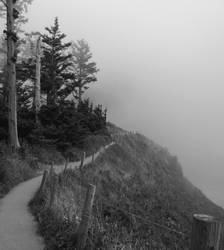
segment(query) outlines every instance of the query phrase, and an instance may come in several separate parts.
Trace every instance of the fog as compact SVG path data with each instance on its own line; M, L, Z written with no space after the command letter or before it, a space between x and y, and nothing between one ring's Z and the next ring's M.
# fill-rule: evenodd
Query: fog
M43 31L45 27L53 24L54 17L58 16L62 31L68 35L68 40L75 40L83 38L88 41L95 61L100 69L98 76L98 83L94 83L87 94L97 103L101 103L108 108L108 117L110 121L126 129L139 131L154 140L161 145L167 147L171 153L177 155L183 167L185 175L210 198L224 207L224 198L222 194L224 174L224 158L223 149L224 125L224 2L220 0L123 0L34 0L28 14L29 22L26 26L26 30L38 30Z

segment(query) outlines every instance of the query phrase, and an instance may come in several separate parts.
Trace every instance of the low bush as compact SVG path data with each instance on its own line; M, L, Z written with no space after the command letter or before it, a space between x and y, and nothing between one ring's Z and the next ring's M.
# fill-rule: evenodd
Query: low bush
M2 197L12 188L21 182L22 182L36 176L43 169L46 164L62 164L65 160L61 153L57 151L54 147L48 148L50 147L32 146L28 145L30 144L23 143L21 147L17 153L11 154L7 145L3 143L0 143L0 197Z
M7 147L1 144L0 147L1 156L0 157L0 197L3 197L8 191L21 182L22 182L35 176L40 167L38 164L34 163L33 159L29 157L22 157L18 154L10 155L7 149Z
M38 145L34 146L29 150L31 155L36 158L37 158L40 163L45 164L52 164L50 163L57 164L62 164L65 160L65 159L61 153L54 147L46 147L36 146Z

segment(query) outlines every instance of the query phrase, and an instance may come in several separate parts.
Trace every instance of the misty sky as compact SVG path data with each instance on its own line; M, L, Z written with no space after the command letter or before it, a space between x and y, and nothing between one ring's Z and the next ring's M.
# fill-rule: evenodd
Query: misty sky
M224 197L221 192L224 187L224 155L223 150L224 126L224 0L102 0L35 0L29 10L29 22L26 26L26 30L43 31L45 26L53 24L54 17L58 16L62 31L67 34L69 40L86 39L89 43L94 59L97 63L100 70L98 77L99 81L88 92L92 99L108 108L109 120L124 128L139 131L169 149L171 153L177 155L183 167L185 175L197 186L201 188L210 198L224 206Z

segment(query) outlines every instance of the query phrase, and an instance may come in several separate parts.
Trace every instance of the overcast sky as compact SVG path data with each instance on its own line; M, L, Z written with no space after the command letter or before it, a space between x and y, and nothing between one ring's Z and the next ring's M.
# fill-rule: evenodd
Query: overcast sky
M100 69L98 83L93 86L88 94L92 99L108 108L109 120L126 129L137 130L169 149L173 154L177 155L183 167L185 175L197 186L201 188L210 198L224 206L224 197L222 193L224 186L224 155L223 150L224 126L224 0L101 0L34 0L28 14L29 22L26 26L27 30L43 31L44 27L53 24L54 17L58 16L62 31L68 35L68 39L76 40L83 38L88 41L95 61Z

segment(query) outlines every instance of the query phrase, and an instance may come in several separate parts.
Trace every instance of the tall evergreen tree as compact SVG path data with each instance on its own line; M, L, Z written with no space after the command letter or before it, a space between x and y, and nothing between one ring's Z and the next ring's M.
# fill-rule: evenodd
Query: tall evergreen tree
M83 40L78 40L77 42L72 44L72 67L74 74L74 83L73 81L74 90L76 90L77 97L80 105L82 100L82 96L85 91L88 87L89 84L97 81L96 74L99 70L97 67L95 62L89 62L92 57L92 53L90 53L90 49L88 44L85 40L81 39Z
M66 85L67 80L71 79L71 74L66 71L70 65L69 58L71 58L71 54L69 54L67 49L71 46L71 43L63 43L63 39L67 36L60 31L59 27L58 18L55 18L54 26L45 29L49 33L44 35L43 36L42 40L43 44L43 50L42 69L41 90L46 94L47 98L47 105L54 105L60 100L63 95L63 89Z

